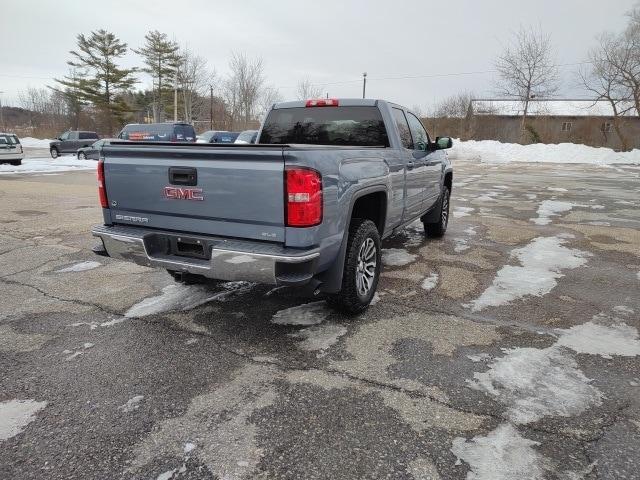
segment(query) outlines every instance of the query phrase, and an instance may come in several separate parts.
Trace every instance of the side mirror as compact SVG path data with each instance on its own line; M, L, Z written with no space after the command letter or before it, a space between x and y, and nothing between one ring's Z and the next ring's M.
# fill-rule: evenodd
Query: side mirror
M426 151L427 149L427 144L423 143L425 142L418 141L415 145L415 149L421 151Z
M452 139L449 137L437 137L436 140L437 149L447 149L452 148L453 144Z

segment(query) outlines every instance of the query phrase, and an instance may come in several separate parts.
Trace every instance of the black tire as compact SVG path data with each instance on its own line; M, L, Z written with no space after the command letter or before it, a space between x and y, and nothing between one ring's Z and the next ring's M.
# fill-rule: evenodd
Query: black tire
M15 161L10 161L10 164L13 166L20 166L22 164L22 160L13 160Z
M180 283L186 285L200 284L207 283L208 279L201 275L193 274L186 272L182 272L170 270L166 271L171 275L175 282Z
M450 199L450 189L445 185L442 190L440 198L435 208L439 213L437 222L431 223L423 222L426 236L434 238L441 237L446 233L449 219Z
M79 152L78 155L78 159L81 160L86 160L87 158L85 153L83 152Z
M52 147L50 150L51 157L54 159L58 158L60 156L60 152L59 151L56 147Z
M342 281L341 291L327 296L327 303L335 309L349 315L354 315L366 311L376 291L381 268L381 244L380 235L376 226L371 220L363 219L353 219L350 226ZM365 264L370 264L372 260L376 260L370 277L371 266L367 271L364 267L363 258L372 259ZM371 256L367 256L372 243L375 248ZM370 285L363 294L365 285ZM363 283L362 277L366 277L367 281Z

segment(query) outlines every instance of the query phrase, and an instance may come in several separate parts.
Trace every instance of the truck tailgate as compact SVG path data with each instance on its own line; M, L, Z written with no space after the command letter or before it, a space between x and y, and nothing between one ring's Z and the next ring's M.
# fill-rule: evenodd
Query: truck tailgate
M137 225L144 227L223 236L284 242L284 206L283 179L284 161L282 148L232 147L179 146L167 147L116 145L103 149L106 193L110 207L109 214L112 223Z

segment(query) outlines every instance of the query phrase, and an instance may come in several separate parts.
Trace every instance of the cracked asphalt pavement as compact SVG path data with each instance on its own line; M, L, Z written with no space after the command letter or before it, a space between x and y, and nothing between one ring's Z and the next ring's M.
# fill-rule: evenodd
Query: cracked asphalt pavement
M320 479L640 479L640 168L537 164L486 164L456 158L451 223L444 239L425 239L418 223L384 242L385 266L374 305L358 318L347 318L328 310L322 299L303 297L297 290L236 282L178 286L167 273L92 255L90 226L100 221L94 173L0 175L0 479L232 479L255 478Z

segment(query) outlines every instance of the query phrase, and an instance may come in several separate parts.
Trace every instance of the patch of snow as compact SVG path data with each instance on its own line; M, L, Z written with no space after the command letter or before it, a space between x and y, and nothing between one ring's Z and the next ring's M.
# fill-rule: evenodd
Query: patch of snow
M499 196L502 192L490 191L476 198L476 200L481 201L496 201L495 197Z
M95 344L94 343L86 342L83 344L83 348L85 349L89 349L95 346Z
M190 345L194 344L198 342L198 339L194 338L190 338L192 339L188 339L185 343L186 345Z
M614 306L613 311L619 314L626 315L630 315L636 312L635 311L635 310L629 307L622 305L618 306Z
M563 212L569 211L576 205L569 202L553 200L544 200L539 206L537 211L538 217L530 220L539 225L546 225L552 222L550 217L558 215Z
M81 351L77 351L73 353L65 358L65 361L71 361L77 357L84 354L85 353Z
M114 319L100 323L99 326L102 327L109 327L117 324L122 323L127 320L127 317L116 317ZM93 326L90 328L93 329Z
M168 471L167 471L157 476L156 480L171 480L177 472L177 469L173 469Z
M421 288L427 291L429 291L436 287L439 277L438 273L433 272L435 273L432 273L428 276L424 278L421 284Z
M516 162L539 163L580 163L596 165L628 164L635 165L640 164L640 150L634 150L627 152L617 152L608 148L595 148L584 145L567 143L559 144L536 144L524 145L505 143L491 140L473 141L475 140L463 141L454 140L454 146L449 152L450 158L459 158L473 160L488 163L498 164Z
M568 192L568 190L564 188L558 187L547 187L547 190L555 192Z
M125 413L129 413L134 411L138 409L144 397L143 395L136 395L130 399L123 405L117 408Z
M531 194L525 194L526 198L532 200L537 198L537 194L533 194L529 193Z
M476 363L481 362L488 361L492 359L491 355L487 353L481 353L477 354L467 355L467 358Z
M32 137L23 137L25 138L20 138L20 142L23 147L32 148L40 148L49 149L50 143L54 140L48 139L40 139Z
M586 223L590 225L601 226L610 226L610 224L609 222L601 221L590 221Z
M125 314L125 318L137 318L164 312L169 311L186 311L212 301L227 301L231 296L248 291L254 285L247 282L228 282L223 285L224 290L221 292L212 292L207 286L199 285L190 285L172 284L163 288L161 294L156 296L147 298L129 308Z
M489 306L500 306L527 295L534 296L542 296L550 292L557 284L557 279L564 276L561 270L578 268L587 262L588 253L575 249L565 247L566 236L554 236L552 237L538 237L525 246L511 251L511 257L516 257L522 266L505 265L498 271L492 285L485 290L478 299L471 302L472 310L478 311Z
M100 262L92 261L84 261L86 262L81 262L62 269L56 270L56 274L57 273L80 272L89 270L94 269L102 265Z
M453 212L453 216L457 218L468 216L472 213L475 209L471 207L465 207L459 206L454 208Z
M640 339L637 329L622 323L616 325L606 326L601 325L590 322L575 326L568 329L557 329L556 332L560 335L556 345L565 347L579 353L598 355L604 358L610 358L614 355L621 356L636 356L640 355Z
M454 238L454 244L455 242L454 251L457 252L457 253L468 250L470 247L467 242L467 239L463 238Z
M188 442L186 444L185 442L184 448L183 450L185 454L188 454L193 451L196 447L196 446L194 443Z
M31 399L27 400L21 400L15 399L6 401L0 402L0 441L6 440L13 437L22 432L27 425L36 419L36 414L41 410L46 407L47 403L46 401L39 402Z
M497 185L493 186L494 189L498 189L505 190L509 189L511 187L504 185Z
M321 324L331 312L324 301L318 301L292 307L276 312L270 322L279 325L302 325L307 326Z
M634 202L623 200L619 200L615 202L616 204L625 205L635 205Z
M60 172L78 170L96 170L97 162L93 160L79 160L74 157L59 157L58 159L46 158L27 158L22 160L22 164L18 166L14 166L6 164L0 164L0 175L13 174L39 173L50 172Z
M474 374L474 380L468 380L468 384L472 388L489 394L508 407L505 414L508 419L517 424L525 424L537 421L545 416L561 416L566 417L582 413L592 406L601 404L602 394L579 369L574 359L567 355L556 345L544 349L528 348L505 349L506 355L496 359L489 365L489 371Z
M464 232L465 233L470 236L473 236L477 235L476 228L477 227L469 227L465 229Z
M339 338L347 333L347 329L342 326L331 324L326 324L324 325L316 325L302 329L297 332L289 334L290 337L302 339L303 341L298 344L299 348L306 351L322 351L326 350L337 342Z
M382 249L382 261L384 265L391 266L403 266L408 264L414 261L417 257L417 256L406 251L405 249L390 248L388 249Z
M485 436L476 436L468 441L462 437L458 437L453 440L451 452L460 460L469 464L471 470L467 475L467 480L536 480L544 478L544 459L541 454L534 449L540 443L522 437L513 425L506 423L500 425Z
M371 306L376 305L381 299L381 295L377 292L376 291L370 303Z
M600 210L606 208L602 205L593 205L589 208L596 210Z

